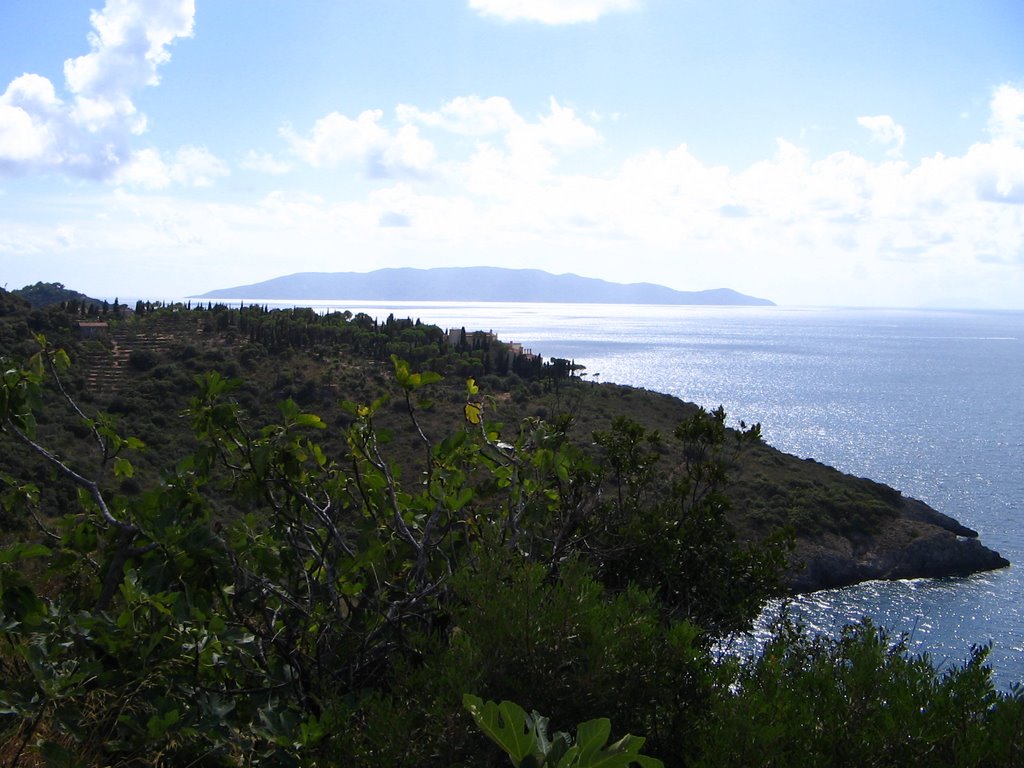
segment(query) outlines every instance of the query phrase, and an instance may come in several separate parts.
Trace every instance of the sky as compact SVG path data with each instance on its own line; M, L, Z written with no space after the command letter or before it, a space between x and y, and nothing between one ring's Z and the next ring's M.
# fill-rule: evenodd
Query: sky
M13 290L39 281L58 282L96 297L177 298L300 272L364 272L383 267L505 266L696 290L726 287L789 306L963 307L1024 309L1024 4L1018 0L201 0L1 0L0 5L0 285Z

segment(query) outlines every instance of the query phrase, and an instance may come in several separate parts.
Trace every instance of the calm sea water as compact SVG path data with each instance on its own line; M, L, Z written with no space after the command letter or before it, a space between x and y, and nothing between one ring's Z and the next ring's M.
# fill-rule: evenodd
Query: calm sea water
M795 612L814 629L829 633L866 615L894 632L907 632L914 649L928 652L939 666L964 662L973 644L993 643L991 659L1000 687L1024 680L1024 575L1024 369L1024 312L1004 312L690 307L597 305L408 303L338 304L334 306L384 317L390 312L447 327L493 330L504 340L517 341L545 356L570 358L586 366L588 377L661 391L712 408L722 403L733 421L760 422L766 441L787 452L816 459L850 473L882 481L951 515L980 532L982 541L1016 564L1005 570L967 578L871 583L803 596L795 602Z

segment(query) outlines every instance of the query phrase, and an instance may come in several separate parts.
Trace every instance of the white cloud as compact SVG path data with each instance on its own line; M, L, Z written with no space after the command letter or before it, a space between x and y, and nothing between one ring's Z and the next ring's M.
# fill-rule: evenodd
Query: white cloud
M83 97L115 102L144 86L159 84L158 67L171 59L167 47L178 38L192 36L195 7L194 0L107 0L103 11L91 11L90 20L93 30L88 36L92 52L65 62L64 71L69 90Z
M152 190L168 188L173 183L188 187L208 187L213 185L215 179L228 175L229 171L227 165L204 147L185 146L178 149L171 161L165 161L158 151L151 149L145 149L135 153L128 161L120 166L114 178L115 183L125 186L139 187Z
M901 156L906 137L904 128L896 123L891 116L885 115L857 117L857 122L871 133L873 140L887 147L887 154L894 157Z
M289 173L292 169L291 163L279 160L269 153L263 153L250 150L240 164L242 168L272 175L283 175Z
M12 81L8 86L3 97L4 103L21 108L33 113L47 116L55 114L59 111L62 105L55 92L53 85L47 78L37 75L26 73Z
M1024 146L1003 140L989 143L973 145L966 154L963 161L968 177L974 182L976 195L980 199L993 202L1024 204Z
M441 128L452 133L469 136L481 137L504 132L523 122L508 99L501 97L490 97L483 99L475 95L457 97L446 103L437 112L428 112L411 105L399 105L395 113L402 122L411 123L416 122L426 126Z
M380 177L400 176L409 173L413 175L428 174L436 159L436 150L431 142L420 137L417 127L407 125L400 128L395 135L386 142L378 156L373 156L374 169Z
M586 124L576 116L575 111L569 107L562 107L555 98L550 97L550 115L541 115L535 131L537 140L548 145L561 149L572 150L590 148L600 143L600 134L591 126Z
M57 156L57 143L60 126L59 119L62 106L50 81L38 75L24 74L11 82L0 98L0 171L6 168L17 171L31 164L45 164Z
M145 188L150 189L162 189L170 185L171 181L170 169L162 158L159 152L153 149L145 149L137 152L125 163L119 167L114 177L114 182L119 185Z
M312 167L335 167L339 164L364 161L376 147L386 143L387 133L379 124L383 114L381 110L368 110L363 112L354 120L337 112L333 112L315 122L307 139L300 136L289 126L281 128L281 135L289 142L292 152Z
M228 166L204 147L185 146L178 149L175 156L175 160L171 168L171 178L176 182L185 186L200 187L208 187L213 185L215 179L229 175Z
M382 110L365 110L354 120L338 112L333 112L315 122L307 137L300 136L289 125L281 128L281 134L288 142L293 153L308 165L318 168L334 168L344 165L353 165L360 168L369 178L384 178L427 175L436 158L435 148L430 142L420 137L416 126L406 125L393 133L380 125L383 115Z
M535 122L530 122L517 113L509 100L503 97L490 97L485 99L473 95L458 97L446 103L436 112L423 111L414 106L400 105L395 112L403 123L415 123L444 130L459 135L482 138L499 135L504 136L505 143L510 146L527 144L540 145L566 150L590 148L600 143L601 137L596 129L579 118L572 107L564 107L553 97L549 98L550 113L538 115Z
M551 25L571 24L585 22L593 22L611 12L632 10L639 6L637 0L469 0L469 7L484 16L495 17L505 22L520 21L531 21Z
M992 137L997 141L1006 141L1014 143L1024 143L1024 91L1008 84L1004 84L996 88L990 104L991 113L988 125Z
M47 127L38 125L27 111L19 107L14 107L0 102L0 170L7 168L16 169L30 162L38 162L49 154L54 142L52 134Z
M191 36L195 9L193 0L108 0L101 11L91 11L90 53L64 61L65 84L72 98L66 102L58 98L52 82L36 74L24 74L9 84L0 100L0 172L23 173L56 171L93 178L106 178L118 172L120 165L130 159L129 138L145 131L146 121L131 99L136 91L159 82L158 67L171 59L167 47L178 38Z
M456 162L454 174L462 179L474 193L504 197L515 193L515 188L538 183L549 176L557 162L556 152L565 153L592 148L600 144L603 138L594 127L580 119L572 107L562 106L553 96L549 100L549 113L539 115L531 122L519 114L508 99L501 97L482 98L473 95L458 97L444 104L436 111L425 111L411 105L400 105L395 112L399 120L409 125L414 123L460 136L476 139L473 154L468 160Z

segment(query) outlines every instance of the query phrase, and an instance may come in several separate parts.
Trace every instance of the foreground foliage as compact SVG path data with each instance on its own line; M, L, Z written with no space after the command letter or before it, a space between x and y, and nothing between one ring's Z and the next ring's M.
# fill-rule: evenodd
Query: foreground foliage
M661 761L639 754L644 738L627 735L606 747L612 725L605 717L581 723L577 729L575 739L561 731L549 736L547 730L548 720L537 713L528 714L514 702L504 701L499 704L492 701L485 702L470 694L465 694L463 702L480 729L507 754L516 768L626 768L634 764L643 768L662 768Z
M584 753L649 765L853 764L1012 765L1022 760L1024 699L994 692L982 652L943 674L869 625L851 629L838 641L811 639L784 625L759 658L744 663L715 653L718 642L748 627L768 598L778 594L785 549L779 541L757 549L734 540L723 487L736 455L758 439L758 429L725 430L725 413L699 411L665 438L625 418L594 434L590 451L569 439L571 418L530 418L510 427L490 422L486 395L471 378L464 391L463 422L435 436L423 418L440 375L391 357L396 398L341 402L344 427L285 398L273 420L257 418L241 406L242 382L213 372L198 376L186 413L196 442L151 487L130 484L146 446L103 413L87 413L63 387L69 359L40 337L40 350L27 359L4 360L0 423L10 446L41 458L68 503L63 510L41 502L41 489L2 470L4 515L33 521L36 532L20 534L0 552L0 751L5 764L316 765L498 765L504 759L489 741L509 727L528 736L514 754L498 741L515 764L582 765ZM94 460L81 466L41 439L38 423L53 417L60 402L94 446ZM549 714L560 722L580 723L575 740L546 734L544 719L506 702L493 711L474 697L462 709L467 691ZM647 740L627 738L606 748L610 724ZM398 410L408 426L399 434L379 422ZM333 432L341 453L332 455L322 438Z

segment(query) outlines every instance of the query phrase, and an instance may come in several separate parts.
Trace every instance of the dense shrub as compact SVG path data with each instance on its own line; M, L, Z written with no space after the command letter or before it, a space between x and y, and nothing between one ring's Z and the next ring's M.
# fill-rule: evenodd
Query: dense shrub
M158 364L159 360L158 356L153 351L145 349L137 349L131 351L128 361L129 365L134 369L138 371L147 371L153 368Z

